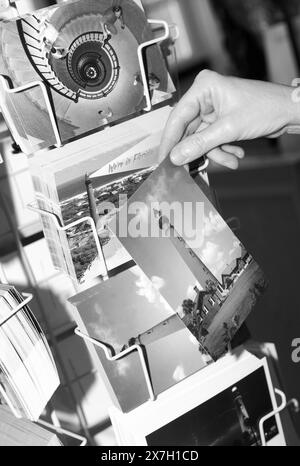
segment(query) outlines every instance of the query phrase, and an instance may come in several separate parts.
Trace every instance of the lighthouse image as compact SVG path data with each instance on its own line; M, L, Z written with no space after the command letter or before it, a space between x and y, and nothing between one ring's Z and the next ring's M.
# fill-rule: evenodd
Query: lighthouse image
M232 388L233 402L238 419L240 427L242 434L243 441L245 445L259 445L259 438L255 426L253 426L243 398L237 386Z
M214 284L217 290L219 283L216 277L212 273L199 258L195 253L188 245L184 239L175 229L168 218L159 210L154 209L154 217L158 222L160 230L168 237L180 254L195 276L195 277L200 284L205 286L207 282Z
M200 343L207 335L207 328L216 315L220 310L226 295L226 291L212 273L189 246L182 236L180 236L168 218L159 210L154 210L154 217L158 222L160 230L168 237L192 272L195 277L195 296L194 300L188 299L184 300L182 304L182 319L184 323ZM205 319L205 327L202 325Z

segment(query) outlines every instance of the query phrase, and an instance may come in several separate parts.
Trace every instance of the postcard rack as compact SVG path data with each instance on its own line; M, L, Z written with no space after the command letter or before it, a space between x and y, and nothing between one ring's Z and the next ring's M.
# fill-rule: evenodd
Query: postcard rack
M80 446L87 446L87 438L62 428L59 424L57 417L52 412L53 424L40 420L36 421L36 424L51 430L55 432L60 435L63 435L72 439L80 441ZM23 293L24 301L18 305L15 309L13 309L9 316L4 319L0 321L0 329L22 310L25 307L31 302L33 298L32 294ZM19 414L14 407L11 401L7 395L0 382L0 394L9 407L13 414L17 419L21 418Z
M77 327L74 334L100 348L104 353L108 361L115 362L126 357L134 352L138 353L148 392L150 401L154 403L156 399L151 380L151 376L148 369L144 352L142 346L138 345L134 345L116 355L112 355L107 345L96 340L86 335ZM146 48L162 42L171 37L170 25L165 21L159 20L147 20L151 26L160 26L163 30L162 35L150 41L145 42L139 45L137 51L138 58L144 92L145 104L143 111L148 112L152 110L151 94L150 87L147 77L143 55ZM19 87L11 88L9 82L5 76L0 75L0 85L5 94L11 95L25 92L36 87L40 87L44 98L51 125L55 139L55 146L59 148L63 145L55 116L55 113L48 92L47 86L41 81L35 81ZM70 229L87 222L91 227L99 258L106 276L108 276L108 271L97 231L97 227L92 217L87 216L67 225L63 225L58 217L52 212L48 212L37 207L31 205L27 207L33 211L42 215L49 217L53 222L58 231L66 233ZM260 419L259 424L259 430L262 446L266 446L266 442L264 426L269 419L286 409L288 405L285 394L280 389L274 388L275 394L281 398L281 403L275 407L275 409ZM57 421L52 424L39 420L37 424L55 431L59 434L68 436L79 441L81 446L85 446L88 443L86 438L73 433L60 427ZM11 315L0 321L0 329L21 310L30 303L33 298L32 294L24 294L24 301L12 311ZM5 392L0 383L0 392L15 416L19 417ZM4 108L6 118L11 128L15 130L13 120L8 112ZM208 158L198 170L200 172L206 171L209 163ZM178 38L178 29L176 29L176 38L172 37L173 41Z
M99 270L99 275L104 279L108 278L109 274L104 256L97 231L97 227L93 218L88 216L71 223L67 225L63 225L60 220L59 217L52 212L46 211L32 204L27 206L28 209L43 216L50 218L53 222L57 230L57 231L66 233L69 230L81 224L89 223L91 227L93 236L96 246L100 265ZM89 342L102 349L108 361L117 361L124 358L134 352L138 352L140 362L149 395L149 400L154 401L156 397L153 390L150 373L149 372L143 348L139 345L135 345L118 354L113 356L110 352L108 345L98 341L82 333L78 327L74 333L79 337ZM205 159L203 165L198 169L199 173L205 173L209 165L209 160ZM103 270L105 270L105 274L103 276Z
M147 21L150 26L158 26L163 29L163 33L158 37L140 44L137 49L137 53L142 82L146 104L142 110L145 112L149 112L153 109L151 98L150 84L147 79L146 66L143 55L145 50L149 47L160 43L171 38L174 43L179 38L179 31L176 25L170 26L165 20L160 20L148 19ZM63 145L58 126L55 115L55 112L48 93L48 89L43 81L34 81L19 87L14 88L10 86L8 78L0 73L0 87L5 94L12 95L22 93L34 88L40 87L46 104L46 109L48 114L55 139L55 146L58 148ZM2 110L8 123L10 128L12 128L13 135L17 135L18 133L10 113L7 109L3 108ZM174 30L175 33L171 34L171 26Z
M75 332L76 335L93 344L101 348L109 361L117 361L127 356L136 350L139 354L149 394L150 401L155 402L156 397L153 391L151 380L147 367L144 354L141 346L135 345L119 354L115 356L111 355L106 345L95 340L84 334L77 328ZM284 392L274 387L275 394L281 398L281 403L273 410L269 413L261 418L259 422L259 431L262 446L267 446L265 435L264 425L268 420L277 415L287 408L290 403L288 403ZM66 436L80 442L80 446L87 446L87 438L64 429L60 426L55 414L52 415L53 424L40 420L35 423L50 430L52 430L58 434ZM33 294L23 294L25 300L12 311L8 317L0 322L0 328L3 326L21 310L31 302L33 298ZM0 383L0 393L16 418L20 418L13 405L8 398Z

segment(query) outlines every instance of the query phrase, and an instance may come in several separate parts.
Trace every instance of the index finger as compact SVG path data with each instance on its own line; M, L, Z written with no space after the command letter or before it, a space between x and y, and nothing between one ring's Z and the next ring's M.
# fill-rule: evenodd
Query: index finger
M163 160L181 140L185 132L188 125L200 115L200 104L194 92L192 87L179 102L171 113L162 136L159 155L160 160Z

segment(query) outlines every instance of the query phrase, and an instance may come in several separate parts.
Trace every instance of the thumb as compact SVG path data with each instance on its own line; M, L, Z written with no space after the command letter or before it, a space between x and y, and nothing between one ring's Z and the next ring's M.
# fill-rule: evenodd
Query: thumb
M170 155L172 162L176 165L183 165L191 162L206 154L212 150L218 147L231 142L233 137L226 121L224 120L220 120L206 127L206 128L187 137L174 147Z

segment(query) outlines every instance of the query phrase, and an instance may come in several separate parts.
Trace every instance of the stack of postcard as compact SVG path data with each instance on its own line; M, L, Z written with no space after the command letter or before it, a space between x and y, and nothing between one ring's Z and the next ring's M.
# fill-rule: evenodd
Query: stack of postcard
M88 136L58 149L47 151L39 151L30 158L30 165L38 206L45 213L42 217L45 236L48 242L54 264L58 269L63 270L80 284L90 284L95 277L104 276L131 260L129 255L120 242L107 227L110 218L119 207L127 201L158 164L158 150L163 128L170 114L171 106L164 107L109 128L102 132ZM52 217L47 216L46 212L53 214L66 226L76 224L66 231L59 231ZM97 228L97 238L95 239L89 221L79 222L87 217L91 217ZM102 251L100 255L96 242L98 238Z
M1 392L5 400L17 415L35 421L39 418L51 398L58 387L60 382L54 360L44 334L28 306L24 306L18 313L10 317L13 312L24 300L15 288L7 285L0 285L0 378Z
M125 204L111 214L108 227L130 255L137 265L122 272L112 279L103 282L71 299L81 316L77 319L82 332L93 340L104 371L108 388L123 410L128 410L139 405L149 398L138 355L133 353L115 362L108 361L102 347L97 346L97 341L105 345L113 356L135 345L140 346L146 355L148 371L156 395L221 357L228 351L230 343L267 285L263 272L220 215L201 187L197 185L185 168L174 166L168 157L144 182Z
M24 152L29 154L39 149L50 147L57 143L59 138L64 143L122 120L140 113L150 102L154 107L171 99L175 89L159 46L155 43L149 44L142 54L138 52L144 44L154 40L155 34L147 20L141 0L123 0L119 3L112 0L70 0L14 19L1 21L0 28L0 73L3 77L0 83L0 104L5 118L15 140ZM165 33L158 30L158 36L162 37ZM17 93L13 93L13 88L18 89Z

